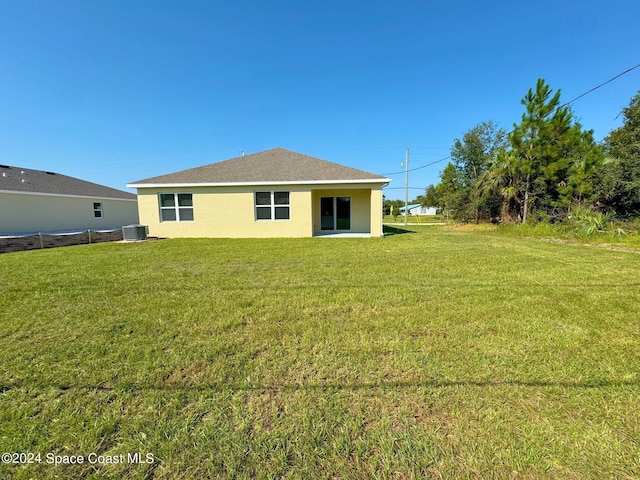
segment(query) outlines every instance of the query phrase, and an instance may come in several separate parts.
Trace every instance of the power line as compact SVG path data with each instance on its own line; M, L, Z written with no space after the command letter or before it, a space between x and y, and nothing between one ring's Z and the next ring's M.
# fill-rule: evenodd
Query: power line
M441 162L447 160L451 158L452 157L448 156L435 161L434 161L418 167L413 168L408 170L409 172L419 170L427 167ZM381 174L385 176L390 175L388 176L399 174L403 174L407 172L403 169L402 171L387 173Z
M594 87L579 95L573 99L559 106L552 111L547 113L543 118L545 118L557 112L563 108L567 107L578 100L587 95L612 82L618 78L640 67L640 63L618 74L606 81ZM514 133L517 129L513 129L505 134L508 136Z
M640 63L616 75L610 79L600 84L581 94L575 98L557 108L562 108L568 106L576 101L581 98L606 85L612 82L618 78L640 67Z
M587 95L595 91L621 77L640 67L640 63L618 74L606 81L590 89L571 100L559 106L556 110L566 107ZM447 160L451 159L451 156L447 156L435 161L408 170L409 172L419 170ZM407 173L404 169L403 171L385 173L381 175L389 176ZM504 134L507 136L511 134L516 130L513 130Z

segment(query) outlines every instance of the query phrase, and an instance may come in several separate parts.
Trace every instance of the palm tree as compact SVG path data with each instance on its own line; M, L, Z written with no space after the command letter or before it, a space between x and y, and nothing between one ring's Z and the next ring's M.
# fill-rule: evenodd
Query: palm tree
M478 181L479 191L484 199L496 193L501 197L500 222L510 221L517 217L520 218L521 202L519 198L519 164L517 156L511 151L501 150L494 157L487 168L481 175Z

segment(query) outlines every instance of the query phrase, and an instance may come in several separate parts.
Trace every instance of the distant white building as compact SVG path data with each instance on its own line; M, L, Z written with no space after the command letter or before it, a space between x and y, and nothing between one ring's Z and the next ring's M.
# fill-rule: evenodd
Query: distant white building
M409 215L419 215L432 216L436 215L437 211L436 207L430 207L424 206L417 204L412 205L408 205L407 207ZM399 210L401 214L404 214L405 207L400 207Z
M108 229L117 228L138 222L137 197L130 193L57 173L10 166L0 164L0 235L87 229Z

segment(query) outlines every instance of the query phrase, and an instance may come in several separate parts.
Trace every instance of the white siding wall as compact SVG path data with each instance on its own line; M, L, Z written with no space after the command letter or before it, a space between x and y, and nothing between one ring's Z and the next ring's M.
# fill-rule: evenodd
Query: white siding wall
M0 234L43 232L77 229L94 229L118 227L138 222L137 202L133 200L127 200L41 195L5 193L0 193ZM94 202L101 202L103 213L103 218L95 218L93 206Z
M436 215L436 207L431 207L420 206L412 208L409 209L409 213L413 215L432 215L430 216Z

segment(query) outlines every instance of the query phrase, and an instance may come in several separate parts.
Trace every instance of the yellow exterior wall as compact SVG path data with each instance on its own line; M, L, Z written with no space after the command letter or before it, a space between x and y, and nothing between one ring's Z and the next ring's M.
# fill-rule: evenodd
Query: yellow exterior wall
M352 232L372 233L372 236L380 236L382 231L382 194L381 185L352 185L338 188L334 185L314 185L266 186L151 188L138 188L138 203L140 223L149 227L149 235L166 238L187 237L259 238L264 237L310 237L316 232L320 232L320 196L350 196L352 200ZM255 212L254 195L256 191L290 191L290 220L255 220ZM176 222L160 222L159 195L160 193L191 193L193 197L194 221Z
M382 237L383 235L383 197L382 188L380 187L371 190L370 204L371 212L371 236Z
M125 225L138 223L138 215L137 202L133 200L126 200L26 194L0 193L0 234L50 232L65 230L82 229L119 228ZM103 218L94 218L93 202L102 202Z
M289 188L278 186L260 186L258 187L218 187L138 189L138 204L141 223L149 226L149 235L153 236L173 238L178 237L224 237L228 238L277 237L308 237L312 235L311 218L311 196L309 190L301 187ZM290 191L290 220L255 220L254 192L258 191ZM159 193L189 193L193 194L194 221L180 222L160 222Z

